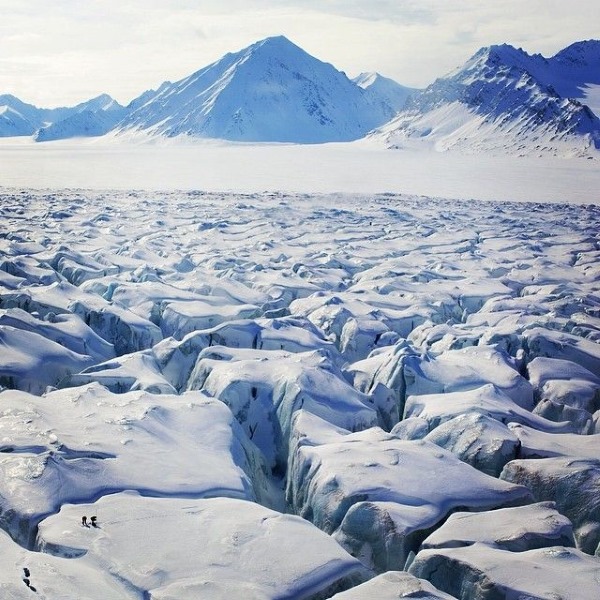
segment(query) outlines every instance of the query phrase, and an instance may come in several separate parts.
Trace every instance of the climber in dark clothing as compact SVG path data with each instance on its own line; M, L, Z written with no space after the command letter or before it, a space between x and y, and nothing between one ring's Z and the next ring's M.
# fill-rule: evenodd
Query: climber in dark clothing
M87 516L83 515L85 516L82 516L82 526L88 527L87 520Z
M92 527L97 527L97 518L96 516L92 516L91 515L90 520Z

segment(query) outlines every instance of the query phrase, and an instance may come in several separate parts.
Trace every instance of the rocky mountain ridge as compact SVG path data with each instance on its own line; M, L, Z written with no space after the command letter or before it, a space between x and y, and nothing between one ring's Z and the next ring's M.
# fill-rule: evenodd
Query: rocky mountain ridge
M576 42L549 59L505 44L481 48L462 66L422 90L407 88L376 73L363 73L352 80L333 66L313 57L281 35L261 40L238 52L230 54L177 82L164 82L158 89L146 91L124 107L105 94L71 108L40 109L7 94L0 96L0 136L33 136L38 141L103 135L109 132L119 135L138 134L169 137L182 136L252 142L315 143L356 140L368 135L391 148L430 147L438 151L453 149L469 153L549 154L593 157L600 148L600 41L592 40Z

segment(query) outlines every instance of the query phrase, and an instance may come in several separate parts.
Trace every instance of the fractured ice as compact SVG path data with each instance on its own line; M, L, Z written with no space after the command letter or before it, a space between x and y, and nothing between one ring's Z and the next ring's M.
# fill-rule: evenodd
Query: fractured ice
M518 597L592 599L600 579L600 299L599 207L457 201L395 195L343 195L21 191L0 194L0 512L0 544L4 561L0 584L13 598L31 597L30 585L46 597L166 599L233 598L296 599L413 597L474 600ZM81 525L81 517L97 515L97 527Z

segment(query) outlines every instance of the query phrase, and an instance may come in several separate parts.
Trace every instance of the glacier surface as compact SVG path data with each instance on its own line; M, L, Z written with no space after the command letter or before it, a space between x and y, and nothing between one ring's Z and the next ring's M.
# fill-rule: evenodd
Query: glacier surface
M5 565L0 571L0 586L11 598L42 597L59 598L164 600L210 598L302 599L416 597L470 600L520 597L592 599L600 577L600 514L598 504L600 412L600 303L598 299L600 210L594 205L465 201L395 194L234 193L12 189L0 192L0 513L0 545Z

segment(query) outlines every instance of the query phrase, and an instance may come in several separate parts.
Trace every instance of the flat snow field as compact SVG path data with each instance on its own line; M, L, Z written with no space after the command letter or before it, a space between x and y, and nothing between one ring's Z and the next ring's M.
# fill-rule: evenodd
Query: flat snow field
M110 137L37 143L28 138L0 138L0 187L166 190L170 189L247 192L276 191L313 193L346 192L380 193L389 192L464 199L589 203L597 203L600 186L599 159L567 159L550 157L525 157L474 155L411 149L389 150L374 140L316 145L272 144L248 144L203 140L149 141L145 139Z
M310 146L252 146L214 143L145 145L87 141L39 145L11 140L0 146L0 279L0 599L95 600L310 600L372 598L591 600L598 597L600 563L600 207L593 204L600 185L596 161L488 158L380 150L366 144Z

